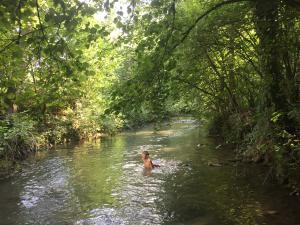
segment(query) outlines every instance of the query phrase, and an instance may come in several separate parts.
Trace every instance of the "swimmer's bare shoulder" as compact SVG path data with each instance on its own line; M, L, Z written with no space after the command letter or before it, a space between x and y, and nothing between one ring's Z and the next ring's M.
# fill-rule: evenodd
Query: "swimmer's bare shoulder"
M143 151L142 154L142 159L144 163L144 168L147 169L151 169L156 168L161 166L154 164L153 165L151 158L150 160L149 152L147 151Z

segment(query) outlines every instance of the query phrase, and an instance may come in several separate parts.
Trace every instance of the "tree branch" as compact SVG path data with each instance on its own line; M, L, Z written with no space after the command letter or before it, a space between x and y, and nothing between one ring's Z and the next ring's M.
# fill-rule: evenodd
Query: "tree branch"
M190 86L188 87L194 88L201 92L202 92L207 95L213 97L213 99L217 99L221 102L224 102L224 100L218 96L215 95L209 92L204 89L199 87L199 86L184 79L179 77L174 77L176 78L172 78L174 79L181 82L186 84Z
M252 59L247 53L247 51L243 48L241 47L239 52L238 52L241 57L246 61L248 61L251 65L252 67L261 78L265 77L264 76L262 72L259 68L259 67L255 65L255 63Z
M223 81L224 86L228 93L231 101L236 110L239 110L239 105L236 100L235 96L233 94L225 81L225 77L219 72L217 67L214 63L209 55L208 51L207 53L206 51L206 56L211 67L215 73L219 78L222 83Z
M183 36L178 43L173 46L172 50L174 50L182 43L183 43L188 36L191 32L196 26L199 22L201 20L205 17L207 16L214 11L226 5L232 4L240 2L247 2L252 0L228 0L219 3L215 5L199 16L191 26L184 32Z
M18 25L19 26L18 29L18 37L16 43L19 44L21 36L22 29L21 16L21 9L22 5L21 4L21 0L19 0L18 6L16 10L16 14Z
M35 32L39 31L41 29L35 29L30 31L26 33L25 33L22 35L18 35L18 37L13 39L11 39L11 41L6 45L0 49L0 53L2 53L3 52L13 44L18 42L19 40L20 39L26 36Z
M294 7L298 9L299 11L300 7L300 1L298 0L286 0L286 2L290 7Z
M38 0L36 0L35 4L36 2L36 7L38 19L40 27L40 29L43 35L44 39L46 39L46 36L44 30L43 25L41 21L40 13Z
M171 27L169 32L166 38L164 46L164 52L162 58L161 62L162 61L163 63L166 53L167 55L167 49L170 38L171 40L172 34L174 31L175 26L176 12L176 0L173 0L170 8L170 13L172 13L172 18ZM166 28L169 29L169 28L170 27Z
M44 30L49 28L52 26L40 26L40 28L38 29L34 29L24 34L23 35L19 33L18 37L16 38L11 39L11 41L3 47L0 50L0 54L2 53L12 45L15 43L18 43L19 40L24 37L35 32ZM84 2L83 2L79 4L76 10L77 11L79 11L82 6L84 5ZM57 23L53 25L58 25L59 23L59 25L64 21L66 20L64 20Z

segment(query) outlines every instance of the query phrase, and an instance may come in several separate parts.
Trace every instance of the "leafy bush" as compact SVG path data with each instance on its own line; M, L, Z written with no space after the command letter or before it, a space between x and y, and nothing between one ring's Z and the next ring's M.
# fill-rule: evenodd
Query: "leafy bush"
M4 157L10 159L22 159L27 155L29 151L32 151L36 149L37 143L35 128L36 123L28 116L20 113L18 114L14 114L0 121L0 157L2 158Z
M248 161L259 162L263 162L271 166L273 174L280 182L285 182L287 178L295 178L300 179L299 173L300 155L300 145L299 130L292 129L286 124L293 123L288 121L292 119L297 123L296 119L290 117L294 113L274 112L271 109L261 113L252 114L248 113L243 113L228 115L217 115L211 120L210 129L210 133L219 134L224 138L225 142L233 144L237 147L237 153L243 158Z
M101 128L101 132L105 133L114 134L120 130L124 125L124 121L120 115L115 115L114 114L107 116L103 116L101 119L100 124Z

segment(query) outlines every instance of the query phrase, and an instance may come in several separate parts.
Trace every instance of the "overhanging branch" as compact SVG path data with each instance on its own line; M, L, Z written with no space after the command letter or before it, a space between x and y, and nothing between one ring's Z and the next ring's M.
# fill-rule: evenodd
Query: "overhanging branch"
M224 103L224 100L218 96L217 96L210 92L189 81L179 77L174 77L173 79L186 84L191 88L194 88L203 93L207 95L207 96L211 96L214 99L220 100L219 101Z
M217 4L212 7L199 16L191 26L184 32L183 36L178 43L173 46L172 50L174 50L181 44L182 44L191 32L196 26L199 22L201 20L205 17L207 16L214 11L226 5L232 4L240 2L247 2L252 0L226 0L228 1L224 1Z

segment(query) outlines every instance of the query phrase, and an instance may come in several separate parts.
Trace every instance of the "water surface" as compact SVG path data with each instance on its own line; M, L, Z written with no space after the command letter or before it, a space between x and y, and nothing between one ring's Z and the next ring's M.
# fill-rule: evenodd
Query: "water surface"
M11 178L0 181L0 224L79 224L171 224L228 225L235 224L252 225L256 224L285 225L300 224L300 211L299 202L288 195L287 191L271 183L267 178L267 168L257 168L257 165L238 165L227 162L232 156L227 150L221 147L217 148L214 140L206 137L203 129L196 121L185 118L177 118L169 125L165 124L161 131L154 133L151 126L139 130L135 132L128 132L112 137L105 138L95 143L88 143L78 146L59 149L49 152L40 152L23 163L22 171ZM151 171L143 170L140 154L142 150L148 150L153 161L162 167Z

